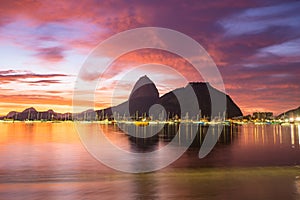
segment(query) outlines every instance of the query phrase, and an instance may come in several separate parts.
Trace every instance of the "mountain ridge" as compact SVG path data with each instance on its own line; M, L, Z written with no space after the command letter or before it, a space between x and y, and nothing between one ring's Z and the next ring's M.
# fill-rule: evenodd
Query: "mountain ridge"
M278 118L281 118L285 116L289 118L293 117L300 116L300 106L297 108L291 109L278 115Z
M0 118L1 119L28 120L96 120L113 119L117 117L124 116L131 117L135 119L152 115L157 119L161 113L161 107L157 107L156 104L163 106L166 112L167 118L181 117L181 111L179 101L176 97L185 98L186 103L194 103L189 96L190 89L193 89L197 99L198 100L199 110L193 110L191 105L191 110L188 110L191 118L199 115L209 118L211 114L211 103L210 94L214 94L217 97L221 97L225 94L226 102L226 117L229 118L243 116L243 115L240 109L230 96L214 88L208 82L190 82L184 87L177 88L161 96L160 97L156 87L152 80L150 80L146 75L139 78L139 79L135 84L131 92L128 100L118 105L99 110L90 109L79 113L57 113L50 109L47 111L38 111L31 107L26 109L21 112L11 111L7 115ZM218 114L223 116L223 113Z

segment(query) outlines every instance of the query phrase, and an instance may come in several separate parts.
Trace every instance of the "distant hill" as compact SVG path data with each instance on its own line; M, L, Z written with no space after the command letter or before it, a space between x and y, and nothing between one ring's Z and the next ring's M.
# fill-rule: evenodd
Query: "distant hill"
M74 120L72 119L81 120L95 120L112 119L114 114L120 117L124 116L136 118L137 117L152 115L157 120L162 113L162 108L159 106L152 106L158 104L164 107L167 117L172 118L176 116L181 117L181 111L179 101L176 97L183 98L186 104L189 105L196 102L191 101L189 94L191 88L193 89L198 101L199 108L200 110L189 109L189 107L193 108L193 106L189 106L187 111L190 118L195 117L200 114L207 117L211 116L211 100L209 91L216 97L226 97L226 116L229 118L241 116L243 115L240 109L229 96L214 88L209 83L197 82L189 83L186 87L179 88L167 93L160 97L157 89L155 85L147 76L142 76L136 83L129 97L128 101L113 107L95 111L91 109L80 113L57 113L51 110L40 112L31 107L21 112L11 111L7 115L0 118L1 119L28 120ZM150 108L151 113L148 112ZM223 113L219 114L223 116Z
M290 110L287 111L279 115L278 114L278 118L281 118L285 116L286 118L287 116L287 118L300 116L300 107Z
M21 112L12 111L7 114L7 115L0 118L1 119L10 119L23 121L26 120L43 120L47 121L54 120L71 120L72 116L71 113L67 113L61 114L62 113L57 113L50 109L51 110L45 111L37 111L35 108L31 107L30 107Z

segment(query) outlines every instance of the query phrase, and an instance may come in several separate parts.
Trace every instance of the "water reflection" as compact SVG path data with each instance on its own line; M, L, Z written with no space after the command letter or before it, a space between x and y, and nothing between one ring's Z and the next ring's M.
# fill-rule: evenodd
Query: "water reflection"
M143 174L142 174L134 177L132 183L130 187L131 191L131 199L150 199L148 200L155 199L160 199L160 194L158 193L160 185L160 184L159 180L156 180L156 177Z
M297 134L298 138L298 143L300 146L300 125L298 125L297 129L298 127L298 136Z
M197 156L200 147L207 132L207 127L193 124L188 124L179 130L179 125L167 125L161 130L153 125L152 131L157 132L156 134L145 132L143 127L127 127L136 129L135 136L126 135L118 126L93 124L83 124L91 135L96 135L95 131L99 125L109 140L117 146L128 151L137 152L150 152L162 148L172 140L177 133L179 136L176 140L176 145L181 146L189 142L193 141L188 150L173 166L179 167L184 166L194 167L211 166L262 166L295 165L300 164L300 129L299 125L284 126L276 125L260 125L226 126L223 130L213 151L204 159L200 160ZM63 170L66 169L80 169L86 159L86 154L82 155L83 146L80 143L72 123L66 123L57 124L53 123L39 123L33 124L15 123L13 124L1 124L0 151L0 169L9 169L18 166L23 170L28 170L32 167L46 168L51 166L51 169ZM194 139L192 134L197 130ZM214 126L215 130L222 127ZM136 136L144 136L145 138L138 137Z
M300 197L300 175L298 176L296 176L295 181L295 185L297 192L299 195Z
M93 124L83 124L92 136L100 126L109 140L121 148L129 151L140 152L151 151L161 148L172 140L176 133L181 134L176 144L179 146L192 139L192 132L198 128L196 136L191 146L180 159L163 170L153 173L137 175L121 174L106 167L91 157L80 142L72 123L36 123L32 124L18 123L2 123L0 129L0 199L138 199L171 199L178 198L189 199L193 198L216 199L299 199L300 195L299 169L295 166L300 164L300 152L299 141L300 129L299 125L286 126L272 125L255 125L229 126L225 128L220 136L217 144L211 153L202 160L197 157L199 149L207 132L207 127L200 127L193 125L184 126L180 131L176 125L166 126L156 134L145 138L138 138L139 135L131 136L126 134L117 126ZM137 134L145 134L142 127L137 130ZM137 165L136 161L132 161L132 165Z
M225 126L217 125L212 127L213 132L212 133L214 137L218 137L217 133L218 129L223 129L218 139L218 144L228 145L236 143L241 146L265 146L269 147L274 146L281 146L286 147L299 148L300 140L299 134L300 129L299 125L284 126L276 125L263 125L255 126L257 125L231 126ZM180 146L191 142L190 148L197 147L201 147L203 141L207 134L208 126L204 126L192 124L187 124L181 127L178 125L166 125L159 131L155 130L155 125L150 131L144 127L137 127L133 125L128 125L126 129L132 134L128 136L131 146L134 151L152 151L167 144L175 138L177 133L179 137L175 140L177 145Z
M150 130L149 127L137 127L134 125L122 125L122 129L125 129L128 136L132 150L136 152L154 151L155 150L161 148L173 140L175 141L175 145L182 146L187 145L191 148L201 147L203 141L207 134L208 126L204 126L195 124L184 124L181 128L179 124L173 124L171 125L164 125L161 129L160 127L152 126ZM228 145L232 143L237 136L238 138L238 126L225 126L217 125L212 127L212 131L213 137L218 137L217 133L219 129L223 129L219 137L218 143L224 144ZM178 137L174 136L178 135Z
M198 153L204 139L207 135L208 126L201 126L193 124L186 124L180 128L178 125L166 125L154 135L153 132L148 133L144 127L135 128L131 136L124 134L127 139L130 151L137 152L137 153L154 151L158 149L162 148L172 140L175 140L174 146L181 147L189 143L191 143L187 151L181 158L171 165L173 167L206 167L261 166L299 165L300 161L299 152L300 154L299 141L299 126L261 125L226 126L214 126L213 128L212 137L218 137L217 130L223 128L216 145L210 154L203 159L198 159ZM175 137L176 133L178 137Z

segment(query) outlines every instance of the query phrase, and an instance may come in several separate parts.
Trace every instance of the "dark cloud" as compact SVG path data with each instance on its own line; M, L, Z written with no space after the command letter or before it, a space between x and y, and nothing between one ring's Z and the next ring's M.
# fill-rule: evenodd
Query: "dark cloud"
M43 79L45 80L30 81L21 81L19 82L30 84L28 85L37 86L49 86L51 84L57 84L62 82L59 80L47 80Z
M25 80L30 78L37 79L41 79L59 77L66 77L69 75L63 74L38 74L26 71L12 70L2 70L4 71L0 71L0 83L3 84L13 82L25 82ZM39 82L40 81L40 83L46 83L48 81L50 81L47 83L52 83L50 82L53 81L53 83L57 83L58 81L53 80L38 80L36 81L27 81L30 83L39 83Z

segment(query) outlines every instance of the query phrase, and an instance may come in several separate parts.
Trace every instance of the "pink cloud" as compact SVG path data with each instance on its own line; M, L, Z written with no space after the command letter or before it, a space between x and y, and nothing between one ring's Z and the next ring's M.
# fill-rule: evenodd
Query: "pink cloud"
M36 56L40 57L45 60L50 61L56 62L60 61L64 59L64 53L65 49L61 47L47 47L45 48L41 48L37 49L38 53L37 52Z

